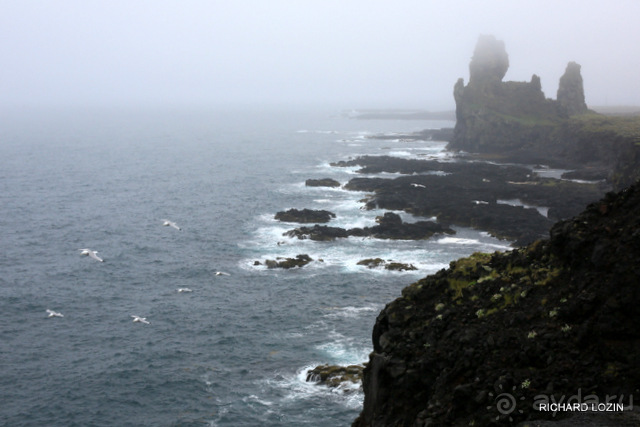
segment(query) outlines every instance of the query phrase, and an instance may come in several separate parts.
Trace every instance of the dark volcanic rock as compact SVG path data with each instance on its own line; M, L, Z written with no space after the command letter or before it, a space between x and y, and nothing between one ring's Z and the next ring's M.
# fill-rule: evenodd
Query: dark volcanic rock
M358 262L357 265L363 265L368 267L369 268L376 268L382 266L386 264L386 261L380 258L367 258L369 259L364 259Z
M571 412L541 412L534 407L535 402L563 401L581 394L583 403L589 394L603 402L608 398L628 406L640 383L640 266L640 183L616 194L610 193L574 218L554 224L549 238L506 253L479 254L452 262L449 269L440 271L405 288L401 297L387 305L377 318L373 331L373 352L364 371L363 387L365 395L363 410L353 426L465 426L512 425L529 420L557 420L571 416ZM499 407L500 396L513 398L510 408ZM626 418L631 426L638 415L629 414ZM576 421L577 425L591 418L581 415Z
M361 382L362 378L362 372L365 367L358 365L341 366L333 365L320 365L309 371L308 370L306 381L309 382L315 382L333 388L339 387L346 383L351 383L356 384Z
M515 245L522 245L547 236L553 221L568 218L578 213L587 204L601 197L610 187L604 183L590 184L540 178L534 175L531 169L519 166L493 164L482 162L440 162L428 160L403 159L380 156L376 157L363 157L335 165L346 166L361 165L360 173L396 172L408 175L392 179L358 177L352 179L343 187L350 190L371 192L365 204L368 209L403 210L418 216L435 217L442 223L475 228L487 231L497 237L515 241ZM518 200L525 204L547 208L547 216L543 216L538 210L502 203L503 200Z
M275 260L266 260L265 265L269 268L279 268L288 269L296 267L302 267L312 261L312 258L305 254L301 254L293 258L278 258Z
M411 264L402 263L396 262L391 262L385 265L385 269L393 271L404 271L417 270L417 268Z
M306 186L317 187L340 187L341 184L337 181L330 178L326 178L322 179L308 179L304 182Z
M372 237L382 239L391 239L418 240L427 239L438 233L454 234L455 232L450 228L431 221L421 221L414 223L406 223L395 213L387 212L383 216L376 218L378 225L371 227L347 229L336 227L332 227L316 225L312 227L302 227L287 231L284 235L290 237L296 237L300 239L308 239L319 241L332 241L338 238L345 238L350 236L365 237Z
M325 223L336 217L334 213L324 210L316 210L304 209L300 210L296 209L290 209L286 211L276 213L275 218L277 220L287 222L310 223Z
M540 77L533 75L530 82L501 81L508 64L503 44L490 36L483 36L479 40L470 65L471 75L469 83L465 86L463 79L459 79L454 86L454 96L456 104L456 123L453 137L448 145L449 149L481 154L487 158L503 161L554 164L567 168L600 167L610 171L607 178L618 190L635 182L640 174L640 146L637 142L639 138L640 119L636 117L617 118L605 117L587 109L579 63L570 62L560 81L556 100L546 98L541 89Z
M348 230L338 227L321 226L316 224L314 227L302 227L287 231L282 235L289 237L296 237L300 239L307 239L318 241L332 241L338 238L345 238L349 236Z
M388 262L380 258L371 258L369 259L365 259L358 262L357 265L362 265L367 267L371 269L374 268L384 267L385 269L393 271L405 271L418 270L415 266L411 264L402 263L390 261Z
M448 227L444 226L432 221L421 221L413 223L404 223L399 215L391 212L387 212L383 215L376 218L378 225L371 227L367 227L363 229L364 235L382 239L392 239L415 240L427 239L436 234L454 234L455 232Z

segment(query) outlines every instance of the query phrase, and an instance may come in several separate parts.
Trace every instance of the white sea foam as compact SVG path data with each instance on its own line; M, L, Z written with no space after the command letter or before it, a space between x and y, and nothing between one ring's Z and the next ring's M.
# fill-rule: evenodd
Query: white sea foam
M348 337L332 329L329 334L329 341L325 343L317 345L316 349L320 350L323 354L323 360L325 357L329 364L333 364L345 366L361 364L368 360L368 356L371 351L370 346L364 345L356 340L352 337Z
M381 178L390 179L394 179L399 177L406 176L407 175L402 173L396 172L379 172L381 173L372 174L368 174L367 177L372 177L370 176Z
M552 178L561 179L562 174L571 171L564 169L553 169L545 166L538 168L531 169L539 176L545 178Z
M504 251L512 249L510 246L510 242L506 241L501 241L490 236L485 232L476 232L478 237L482 237L484 241L478 239L461 237L444 237L437 240L438 245L447 245L468 247L474 251L472 252L481 251L489 251L493 250ZM459 256L466 256L464 253Z
M471 245L476 245L480 244L480 241L475 239L469 239L453 237L444 237L437 240L438 245L439 244L448 244Z
M301 400L326 399L350 409L357 409L361 408L364 396L360 390L360 384L332 388L318 384L314 382L307 382L307 378L308 372L318 366L323 364L322 362L307 365L299 369L293 374L277 374L275 379L269 381L269 385L281 389L284 393L282 400L284 404L291 402L296 402ZM356 392L344 393L355 388Z
M403 158L410 158L414 157L413 153L412 153L408 151L390 151L388 154L389 156Z
M260 405L268 407L273 405L273 402L272 402L262 399L255 395L248 395L250 396L245 396L242 400L244 401L243 402L251 404L252 403L257 403Z
M528 209L536 209L543 217L548 217L548 213L549 209L548 207L542 207L531 205L525 204L519 199L508 199L510 200L502 199L498 199L496 204L504 204L512 206L521 206Z
M349 318L356 318L361 317L366 314L373 312L379 312L383 305L367 305L369 306L357 307L352 306L342 307L331 307L327 308L327 313L323 316L330 319Z

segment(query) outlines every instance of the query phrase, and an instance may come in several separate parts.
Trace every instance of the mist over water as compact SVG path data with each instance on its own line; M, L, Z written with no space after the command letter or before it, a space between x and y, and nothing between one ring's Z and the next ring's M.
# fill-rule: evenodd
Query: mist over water
M274 213L291 208L327 209L338 215L331 225L346 227L371 225L382 212L360 210L362 194L339 189L304 187L305 179L330 177L344 183L356 175L353 169L333 168L328 163L363 154L446 158L442 142L373 141L365 136L379 132L398 132L453 125L445 122L348 120L336 111L222 111L193 109L168 111L39 111L3 115L1 126L0 169L0 311L3 315L0 344L3 374L0 378L0 417L5 425L274 425L349 425L361 410L362 392L330 389L306 382L306 370L320 364L355 364L365 362L371 349L370 335L377 313L407 285L448 265L449 261L476 251L506 250L507 244L474 230L458 229L457 235L436 237L424 242L348 238L337 242L314 242L283 237L281 233L298 225L273 220ZM254 262L306 253L316 260L300 270L270 270ZM357 266L358 259L376 257L414 264L419 271L397 273ZM104 263L80 255L79 248L96 249ZM183 230L162 226L163 218L175 221ZM144 316L151 324L133 323L131 315ZM46 308L62 313L64 317L47 318Z

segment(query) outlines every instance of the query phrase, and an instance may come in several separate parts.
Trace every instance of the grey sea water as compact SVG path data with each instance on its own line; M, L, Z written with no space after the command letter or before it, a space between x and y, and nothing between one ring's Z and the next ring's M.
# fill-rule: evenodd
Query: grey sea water
M281 234L297 225L274 221L275 212L293 207L331 210L338 215L333 224L346 227L371 225L382 212L360 210L362 194L339 189L304 187L305 179L330 177L345 183L357 173L353 169L335 168L328 163L363 154L445 159L444 143L366 139L372 133L409 131L454 125L448 122L352 120L332 111L95 110L75 111L4 111L0 125L0 423L7 426L188 426L308 426L349 425L359 413L363 397L356 384L351 390L326 388L305 381L307 370L319 364L364 364L371 349L370 335L377 313L408 284L471 252L505 249L507 244L476 231L459 229L457 234L421 242L349 239L331 243L289 239ZM305 253L317 260L300 270L270 270L254 262ZM415 264L419 271L404 273L369 270L356 262L370 256ZM80 248L98 250L102 263L80 255ZM176 222L183 230L162 226L165 218ZM134 323L131 315L144 316L151 324ZM64 317L47 317L47 308L63 313Z

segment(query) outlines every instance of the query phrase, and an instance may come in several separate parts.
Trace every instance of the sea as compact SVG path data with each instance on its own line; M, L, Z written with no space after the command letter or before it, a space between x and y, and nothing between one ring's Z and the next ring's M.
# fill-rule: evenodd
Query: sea
M364 399L359 383L333 388L307 381L307 372L315 366L364 364L372 350L371 333L377 315L406 286L449 265L451 261L478 251L508 250L510 242L498 240L479 230L456 228L457 233L421 241L383 240L355 237L325 243L282 236L299 225L274 220L276 212L294 208L325 209L337 214L329 225L349 228L371 226L384 211L363 209L364 193L335 188L305 186L306 179L332 178L343 184L360 175L356 167L334 167L330 163L363 155L377 155L457 161L441 141L410 141L399 134L430 128L452 127L454 122L421 120L357 120L343 111L327 109L84 108L86 109L20 109L2 112L0 124L0 426L349 426L360 412ZM376 257L415 265L418 270L398 272L357 265L359 260ZM265 260L308 254L314 261L300 269L267 269ZM84 248L95 250L103 263L80 253ZM401 212L404 221L425 220ZM381 134L400 136L383 140L369 137ZM390 178L400 175L385 173L371 176ZM144 317L148 323L134 322L134 316ZM181 229L163 225L169 219ZM49 317L47 309L63 315Z

